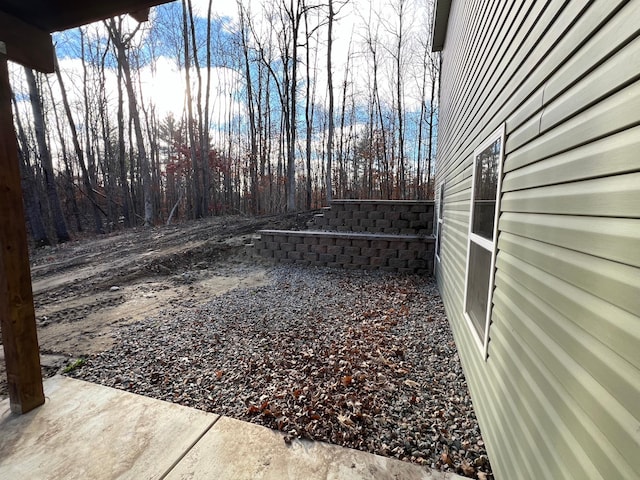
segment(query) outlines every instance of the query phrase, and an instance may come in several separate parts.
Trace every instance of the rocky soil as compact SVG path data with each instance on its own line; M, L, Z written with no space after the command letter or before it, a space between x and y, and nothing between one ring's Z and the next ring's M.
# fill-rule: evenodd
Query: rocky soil
M315 212L259 217L220 217L151 229L139 228L96 237L89 235L61 245L30 250L31 271L43 376L50 376L73 363L77 358L101 352L114 345L114 333L122 326L140 321L155 314L163 306L185 302L206 302L213 296L239 286L259 284L264 281L265 266L253 261L246 263L245 243L250 243L255 231L263 228L302 229ZM8 395L3 351L0 347L0 401Z
M184 228L172 227L129 233L49 251L49 257L34 257L34 282L47 282L48 288L36 290L39 336L46 352L64 360L70 376L268 426L283 432L283 440L300 437L326 441L480 479L492 478L491 469L454 343L435 284L423 277L366 272L265 265L245 255L245 244L257 228L291 228L307 220L293 217L288 220L256 225L252 219L199 221Z

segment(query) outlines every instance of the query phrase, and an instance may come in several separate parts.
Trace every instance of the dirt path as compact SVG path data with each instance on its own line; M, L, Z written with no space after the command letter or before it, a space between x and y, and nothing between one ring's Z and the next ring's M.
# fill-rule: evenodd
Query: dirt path
M239 286L258 285L265 281L266 266L247 256L245 244L250 243L255 231L264 228L303 228L313 213L253 218L239 217L220 217L174 226L130 230L96 238L89 238L54 247L35 250L31 254L31 266L37 326L44 374L50 376L80 357L109 349L114 343L113 332L120 326L139 321L164 309L177 311L199 305L220 294ZM6 374L2 349L0 347L0 399L7 397Z

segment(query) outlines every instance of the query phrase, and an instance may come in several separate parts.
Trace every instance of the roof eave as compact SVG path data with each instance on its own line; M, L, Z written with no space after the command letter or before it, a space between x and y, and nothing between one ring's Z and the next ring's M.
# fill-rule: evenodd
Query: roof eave
M436 0L434 20L433 24L432 51L437 52L443 50L446 37L449 16L452 0Z

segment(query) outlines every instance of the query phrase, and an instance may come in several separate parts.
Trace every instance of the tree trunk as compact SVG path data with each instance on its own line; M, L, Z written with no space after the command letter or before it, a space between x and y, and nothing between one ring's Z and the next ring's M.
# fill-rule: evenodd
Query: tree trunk
M425 44L423 60L423 73L421 85L421 100L420 113L418 123L418 137L417 154L416 158L417 162L417 168L414 197L416 199L422 199L423 197L421 189L422 177L422 169L421 171L422 160L423 126L425 116L426 90L429 50Z
M329 104L328 111L328 133L326 153L327 157L326 168L326 196L328 206L331 202L333 197L332 193L333 189L332 172L333 147L334 133L334 87L333 82L332 59L333 31L334 10L333 9L333 0L328 0L328 6L329 10L328 21L327 54L328 95L328 100Z
M310 52L311 48L310 44L312 32L309 31L308 14L309 10L305 8L304 13L306 44L306 81L305 110L306 136L306 144L305 153L306 157L305 206L307 210L311 210L312 198L312 166L311 168L313 122L314 112L315 80L313 90L311 87L312 82ZM316 68L317 56L317 51L316 51L314 63L314 69Z
M62 157L65 169L66 180L65 185L67 212L69 209L69 202L71 205L71 210L75 219L77 232L82 232L83 230L80 213L77 202L74 187L75 186L74 182L73 173L68 156L68 152L65 139L59 117L58 111L54 104L53 110L58 138L60 142L60 146L62 153ZM47 78L47 83L50 96L53 98L53 92L48 76Z
M250 151L249 158L249 162L250 192L251 200L249 209L253 214L257 214L258 206L258 189L257 166L258 144L257 146L256 117L254 105L252 83L252 78L249 60L249 53L248 42L245 27L244 9L241 3L239 2L240 23L244 65L247 88L247 102L249 118Z
M50 243L43 220L38 199L38 195L35 176L29 160L29 143L21 121L14 94L12 93L11 98L14 108L14 117L17 125L18 141L18 154L25 213L34 245L38 247L49 245Z
M122 198L122 205L121 210L125 227L130 227L134 224L131 219L130 194L130 190L129 183L127 179L126 154L124 123L124 108L123 106L124 98L122 85L123 81L122 63L118 62L117 87L118 96L117 103L118 143L118 165L120 186Z
M85 147L84 152L87 163L87 170L90 182L94 189L94 193L97 186L96 167L94 152L91 142L91 131L93 127L92 123L91 112L89 106L90 104L87 85L88 87L88 80L85 56L85 41L82 28L80 30L81 52L81 61L83 73L83 78L82 87L85 107L84 110L84 115ZM94 205L98 205L96 202Z
M187 125L188 130L190 159L192 168L193 194L194 218L202 218L202 203L200 181L200 170L198 166L198 161L196 147L196 137L194 127L193 104L190 73L191 61L190 52L191 48L189 40L189 33L188 18L192 19L191 8L191 0L182 0L183 12L183 34L186 86ZM197 61L197 51L193 51L196 70L198 68Z
M395 57L396 63L396 72L397 76L396 81L397 106L398 122L399 174L400 194L402 199L406 199L405 164L405 158L404 154L405 146L403 97L402 86L403 88L402 63L403 33L404 11L405 5L404 0L400 0L398 14L399 28L397 36L396 53Z
M96 232L100 234L104 233L100 210L95 197L93 186L90 180L84 160L84 156L79 141L76 127L74 122L57 60L58 59L54 56L55 71L60 87L65 113L71 130L74 147L82 173L83 180L88 198L92 204L93 213L94 217Z
M431 187L431 172L432 166L433 144L434 125L435 117L435 103L434 99L436 82L438 81L439 75L440 59L439 54L435 54L435 60L432 60L431 92L430 101L429 126L428 152L427 175L427 198L432 198L433 189Z
M51 156L46 141L44 112L41 101L41 94L38 88L34 72L30 69L26 67L24 69L30 93L32 112L33 112L35 132L41 164L43 169L48 200L52 215L53 223L57 238L59 243L68 242L70 238L57 191Z
M98 111L99 117L102 141L104 148L104 155L101 163L104 179L105 194L107 202L107 208L109 223L109 229L112 230L118 225L118 205L116 193L116 170L114 150L112 145L110 117L107 110L108 102L106 87L106 81L105 64L107 52L106 48L99 64L99 71L100 75Z
M345 74L343 82L341 111L340 116L340 131L338 151L338 156L339 176L337 193L344 199L347 195L347 182L345 165L344 144L345 123L346 115L346 107L347 91L349 68L350 55L348 55L346 68L345 69Z
M295 150L297 123L296 119L297 107L297 73L298 61L297 56L298 38L300 23L300 7L296 0L290 0L290 15L292 30L292 44L291 67L290 90L289 131L290 133L287 156L287 183L288 187L287 206L288 211L295 211L296 207L295 197L296 189Z
M139 159L141 168L142 176L144 211L144 225L148 227L153 225L154 221L154 216L152 196L152 186L150 168L143 136L138 108L132 80L130 64L127 56L128 40L123 38L121 29L121 25L117 25L113 18L109 20L108 28L111 39L116 49L119 64L121 65L123 70L129 103L129 113L133 122ZM130 38L136 33L134 32L127 37Z
M211 77L211 16L213 0L209 0L207 12L206 55L206 65L207 69L205 97L204 117L203 134L201 141L202 146L201 148L202 156L201 160L203 189L203 206L205 215L209 215L210 205L209 207L211 180L211 175L209 159L210 143L210 122L209 113L210 99Z

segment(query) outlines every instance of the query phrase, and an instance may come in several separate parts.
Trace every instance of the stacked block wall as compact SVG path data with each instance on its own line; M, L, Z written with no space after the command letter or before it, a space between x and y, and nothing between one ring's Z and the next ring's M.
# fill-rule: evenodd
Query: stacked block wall
M293 263L314 266L321 266L350 269L376 269L386 271L432 275L434 254L434 236L372 234L368 233L349 233L335 232L263 230L259 232L261 238L255 242L254 248L257 254L280 263Z
M433 234L434 210L434 201L359 200L333 200L330 208L325 209L324 213L315 218L315 227L327 231L415 235L429 235Z

